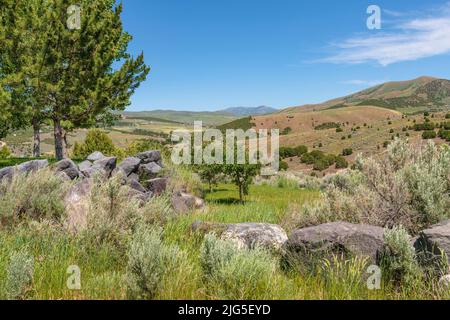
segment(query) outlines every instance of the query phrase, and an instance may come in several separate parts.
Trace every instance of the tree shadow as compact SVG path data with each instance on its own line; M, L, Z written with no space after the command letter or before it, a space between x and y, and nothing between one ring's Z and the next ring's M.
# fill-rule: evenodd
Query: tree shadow
M208 200L208 203L210 203L222 205L244 205L250 203L250 201L245 201L245 199L242 203L239 199L235 198L231 198L231 197L229 198L224 198Z

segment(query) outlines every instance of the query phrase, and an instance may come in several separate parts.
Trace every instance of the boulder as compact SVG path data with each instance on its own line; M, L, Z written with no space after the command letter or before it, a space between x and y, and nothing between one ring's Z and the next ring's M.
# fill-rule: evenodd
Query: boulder
M94 152L87 157L86 160L93 162L100 160L101 160L106 157L101 153L102 152L96 151Z
M128 181L135 180L133 181L138 181L139 183L139 175L135 173L131 173L127 178Z
M44 168L48 167L49 163L48 160L33 160L21 164L17 166L17 169L19 173L28 173L37 171Z
M92 167L92 165L93 165L91 161L87 160L86 160L82 162L81 162L78 167L81 172L85 171Z
M148 191L137 181L135 180L129 180L127 183L129 187L140 192L145 193Z
M64 200L65 204L67 219L65 225L68 230L75 233L80 231L86 228L87 224L87 218L89 207L89 201L90 193L93 187L93 183L91 179L84 179L74 185L69 191Z
M5 167L7 168L0 169L0 182L2 182L2 180L7 179L9 180L12 179L13 175L14 175L15 169L14 167Z
M168 182L168 179L166 178L155 178L157 179L153 179L146 181L146 183L148 190L152 192L155 196L159 196L166 191Z
M230 224L222 234L220 239L230 241L236 244L240 248L247 248L251 249L257 247L278 251L282 248L284 244L288 239L286 232L281 227L277 225L262 223L241 223L237 224Z
M147 191L143 192L129 186L128 185L129 191L129 193L128 193L130 197L139 200L140 204L143 205L152 197L152 193Z
M76 179L80 177L81 173L78 167L72 160L68 159L64 159L54 165L55 172L61 172L65 174L72 180Z
M203 222L194 222L190 229L194 232L198 232L202 234L213 233L221 239L225 241L229 241L235 244L239 248L243 249L244 248L253 249L257 247L275 251L280 251L285 243L288 239L286 232L281 227L277 225L262 223L248 223L226 224Z
M312 227L296 230L291 235L285 245L286 252L289 257L298 258L307 258L312 257L325 258L329 258L334 254L342 255L349 258L355 256L369 257L372 263L376 263L380 252L382 250L384 242L384 232L383 228L374 226L359 224L353 224L345 222L332 222Z
M160 151L156 150L152 150L154 151L148 151L140 153L136 156L137 158L141 159L143 163L157 162L161 160L161 155Z
M199 210L204 209L205 205L204 200L193 195L183 192L177 192L172 195L171 202L172 206L176 212L180 213L184 213L189 212L193 210Z
M116 168L117 158L115 157L105 157L105 158L95 161L90 169L91 170L95 172L99 172L103 173L108 179L111 175L112 171Z
M141 159L134 157L130 157L123 160L118 167L120 169L124 172L125 176L129 176L132 173L136 173L138 169L141 162Z
M154 178L160 173L162 169L159 165L154 162L149 162L151 163L141 164L139 167L139 174L141 177L148 178Z
M450 262L450 220L447 220L439 224L432 226L428 229L422 231L416 241L414 245L417 253L423 253L427 254L431 258L435 258L435 260L439 260L442 253L445 253L449 262Z

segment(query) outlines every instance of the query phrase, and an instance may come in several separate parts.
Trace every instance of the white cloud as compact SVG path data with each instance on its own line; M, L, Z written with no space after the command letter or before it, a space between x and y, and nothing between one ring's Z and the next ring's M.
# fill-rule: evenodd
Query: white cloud
M366 37L353 37L345 40L341 43L337 45L337 53L329 57L322 60L323 62L357 64L369 62L376 62L384 66L403 61L412 61L428 57L450 53L450 14L447 9L449 4L441 10L441 16L437 17L425 17L413 19L394 25L394 31L388 32L383 32L376 35L371 35L369 31Z

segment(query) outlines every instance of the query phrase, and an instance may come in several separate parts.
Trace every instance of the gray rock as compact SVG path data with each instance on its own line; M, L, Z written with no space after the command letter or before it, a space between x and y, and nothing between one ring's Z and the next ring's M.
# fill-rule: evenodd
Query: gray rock
M342 254L346 257L361 256L370 258L373 263L377 262L378 256L383 247L384 241L384 232L383 228L374 226L359 224L353 224L345 222L334 222L312 227L306 228L294 231L286 243L286 251L289 257L294 259L299 258L304 259L312 256L323 258L329 258L334 254Z
M3 179L6 179L11 180L14 174L15 170L15 168L13 167L5 167L7 168L0 169L0 181L1 183Z
M98 175L105 178L107 177L107 172L99 168L95 168L91 167L81 171L84 177L88 178L92 178L97 175Z
M172 195L171 202L172 206L177 213L185 213L189 212L193 210L199 210L204 209L205 205L204 200L193 195L187 193L181 192L177 192Z
M161 160L161 155L160 151L156 150L152 150L154 151L148 151L140 153L136 156L137 158L141 159L143 163L157 162Z
M101 152L97 151L94 152L87 157L86 160L94 162L100 160L104 159L105 157Z
M67 219L65 225L67 229L71 232L75 233L85 229L87 225L87 218L89 207L89 201L90 193L93 187L93 183L91 179L83 179L72 187L66 196L64 201L66 210Z
M141 162L141 159L134 157L130 157L123 160L118 167L119 168L125 173L125 176L129 176L132 173L136 173L138 169Z
M140 192L145 193L148 191L137 181L135 180L129 180L127 184L128 184L129 187Z
M78 179L76 178L80 177L81 173L78 167L72 160L68 159L65 159L55 164L54 168L56 172L62 172L66 174L71 180Z
M428 257L434 259L438 261L443 253L445 253L449 262L450 262L450 219L439 224L433 226L428 229L422 231L419 236L414 245L417 253L424 253L428 255Z
M168 182L168 179L166 178L155 178L157 179L153 179L146 181L146 183L148 190L152 192L155 196L159 196L166 191Z
M152 197L152 193L150 192L143 192L130 187L128 187L129 189L129 193L128 191L129 196L138 200L139 200L140 204L143 205Z
M139 183L139 175L135 173L130 174L127 178L128 181L135 180L133 181L138 181Z
M145 164L141 164L139 167L139 175L145 179L151 178L155 178L161 171L162 169L160 166L153 162L152 162Z
M18 172L21 173L28 173L38 171L38 170L46 168L49 165L48 160L33 160L21 164L18 166L17 167Z
M111 176L112 171L116 168L117 158L115 157L109 157L99 160L95 161L90 169L91 169L96 172L99 172L104 173L105 177L108 178Z
M225 224L205 222L201 222L197 221L192 224L191 229L194 232L200 233L204 235L210 233L214 234L221 239L225 241L229 241L235 244L239 248L243 249L244 248L252 249L259 247L274 251L280 251L288 239L286 232L281 227L277 225L262 223L249 223L229 224Z
M278 251L282 248L284 244L288 239L286 232L281 227L277 225L261 223L241 223L239 224L230 224L222 234L221 239L233 242L240 248L247 248L252 249L256 247L261 247L267 249Z
M84 161L79 164L79 169L80 171L84 171L92 167L92 165L93 165L91 161L87 160Z

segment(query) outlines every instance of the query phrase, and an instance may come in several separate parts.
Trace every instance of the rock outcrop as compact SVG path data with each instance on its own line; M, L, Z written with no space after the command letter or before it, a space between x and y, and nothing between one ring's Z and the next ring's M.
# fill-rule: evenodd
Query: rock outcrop
M345 222L334 222L312 227L296 230L291 235L285 245L286 253L290 258L307 259L311 257L320 258L329 258L334 254L340 255L342 254L346 257L352 257L357 256L368 257L372 263L376 262L379 254L383 247L384 241L384 229L380 227L360 224L353 224Z
M424 253L428 255L430 259L439 260L442 256L442 254L445 254L450 264L450 220L447 220L439 224L432 226L428 229L422 231L419 236L415 242L414 246L417 252L422 254Z
M220 239L234 243L239 248L244 248L253 249L258 247L274 251L280 251L285 243L288 239L286 232L281 227L277 225L262 223L249 223L227 224L222 224L203 222L195 222L190 229L195 232L199 232L203 234L212 233L217 235Z

